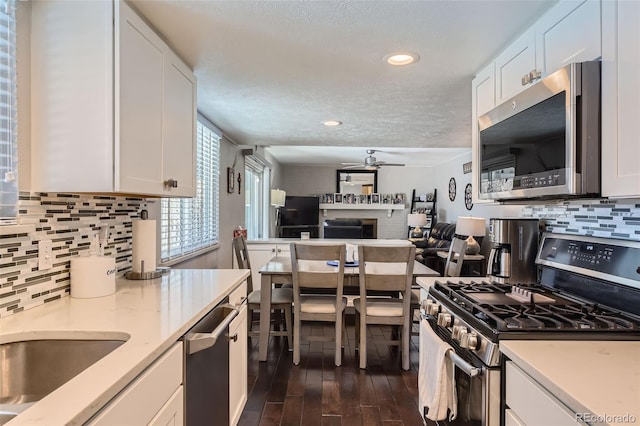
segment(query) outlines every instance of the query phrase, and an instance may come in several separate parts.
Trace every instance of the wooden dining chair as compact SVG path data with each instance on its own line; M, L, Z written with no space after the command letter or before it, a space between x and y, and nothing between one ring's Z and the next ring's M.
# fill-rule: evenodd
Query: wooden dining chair
M301 325L302 321L335 322L335 336L307 336L307 340L335 341L335 365L340 367L342 359L342 342L344 327L344 314L347 302L347 298L343 296L344 270L346 255L346 244L323 245L315 244L291 243L291 259L293 282L294 310L294 326L293 363L297 366L300 362ZM337 266L328 265L330 261L337 262Z
M465 252L466 252L467 242L457 237L453 237L446 260L443 276L448 277L459 277L460 275L463 264Z
M443 277L456 277L460 276L466 250L467 244L466 240L463 240L457 237L454 237L450 246L444 269ZM411 304L412 320L415 319L416 312L419 312L421 305L420 297L412 291L411 298ZM419 330L414 332L412 328L411 335L419 335ZM419 327L419 321L417 323Z
M402 369L409 370L409 356L411 317L412 311L410 307L415 253L415 246L377 246L361 245L358 247L360 296L353 301L356 314L356 346L359 352L359 365L362 370L367 367L367 325L381 325L402 326L401 340L390 340L385 343L401 346L402 355ZM381 297L370 294L373 292L393 292L391 297Z
M275 328L270 331L270 336L286 336L289 349L293 348L292 335L292 314L293 292L293 288L273 288L271 295L271 307L272 311L282 311L284 314L286 331L280 331ZM261 297L261 289L254 290L251 275L250 273L247 279L247 286L248 330L248 336L259 336L259 330L253 331L253 311L260 311ZM239 269L251 269L250 259L248 253L246 242L243 236L238 236L233 239L233 247ZM271 321L271 318L267 319L260 318L260 321L267 320Z

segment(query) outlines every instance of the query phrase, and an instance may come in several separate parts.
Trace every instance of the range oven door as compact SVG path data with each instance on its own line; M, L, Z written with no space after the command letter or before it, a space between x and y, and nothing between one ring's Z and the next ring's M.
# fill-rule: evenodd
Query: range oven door
M454 342L436 325L427 320L421 320L421 333L424 327L431 327L441 339L453 347L455 352L448 353L455 366L455 376L457 400L457 417L451 421L445 420L435 422L439 425L490 426L500 426L500 367L489 367L468 351L461 348ZM427 407L422 407L422 414L428 425L434 423L426 418ZM423 358L421 353L420 362L421 366L430 361ZM424 388L419 384L418 389Z

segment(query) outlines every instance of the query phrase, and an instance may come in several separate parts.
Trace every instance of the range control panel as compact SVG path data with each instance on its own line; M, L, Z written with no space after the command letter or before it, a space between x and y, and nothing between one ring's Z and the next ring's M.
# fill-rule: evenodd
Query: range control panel
M540 264L553 266L562 269L567 266L582 269L579 272L589 275L593 272L636 281L640 284L640 243L632 241L607 239L582 236L546 236L541 245L536 262Z

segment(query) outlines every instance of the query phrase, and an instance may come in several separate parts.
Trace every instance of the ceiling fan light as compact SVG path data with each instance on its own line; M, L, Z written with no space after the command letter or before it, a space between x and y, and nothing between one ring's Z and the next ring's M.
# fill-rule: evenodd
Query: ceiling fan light
M328 127L332 127L339 126L343 124L341 121L335 120L327 120L322 122L323 125Z
M386 62L391 65L398 66L402 66L411 64L419 61L420 57L418 54L411 52L397 52L385 56L383 59Z

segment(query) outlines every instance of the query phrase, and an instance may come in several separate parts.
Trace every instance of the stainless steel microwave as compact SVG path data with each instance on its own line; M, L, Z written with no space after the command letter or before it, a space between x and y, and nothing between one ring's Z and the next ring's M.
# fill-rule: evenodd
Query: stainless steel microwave
M600 61L587 62L570 64L551 74L479 118L478 156L479 162L479 198L497 200L540 198L559 198L600 195Z

